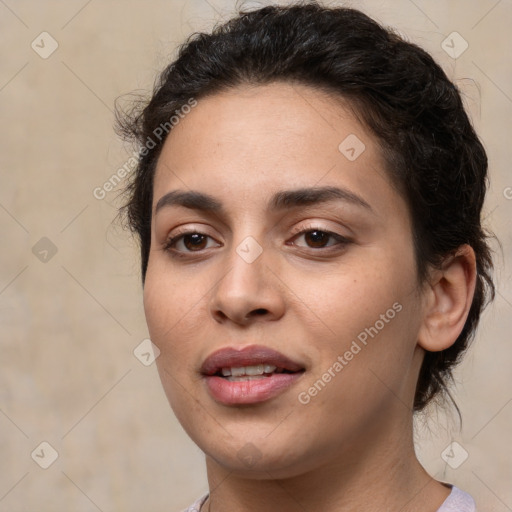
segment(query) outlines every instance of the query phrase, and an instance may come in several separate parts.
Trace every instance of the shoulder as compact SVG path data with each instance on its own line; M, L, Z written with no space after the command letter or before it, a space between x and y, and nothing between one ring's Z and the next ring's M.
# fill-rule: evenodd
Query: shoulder
M475 503L473 499L470 495L454 486L453 486L450 494L446 500L437 512L476 512L476 508Z
M181 512L200 512L200 510L202 506L205 502L208 496L209 495L206 495L199 499L187 508Z

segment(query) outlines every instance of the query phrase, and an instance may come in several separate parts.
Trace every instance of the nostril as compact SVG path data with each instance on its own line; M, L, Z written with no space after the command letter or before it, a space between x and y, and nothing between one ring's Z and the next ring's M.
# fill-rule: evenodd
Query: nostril
M263 315L267 313L268 311L266 309L262 308L252 311L256 315Z

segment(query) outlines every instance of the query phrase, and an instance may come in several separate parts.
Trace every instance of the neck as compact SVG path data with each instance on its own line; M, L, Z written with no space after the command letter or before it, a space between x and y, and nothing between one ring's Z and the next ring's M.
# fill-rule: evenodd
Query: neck
M403 512L436 512L450 492L448 488L430 477L417 460L414 450L411 419L409 424L398 426L395 422L384 429L382 424L376 425L362 436L358 433L358 442L346 441L340 449L315 458L315 466L299 473L300 462L294 468L280 470L278 475L272 468L265 468L257 474L243 473L224 468L211 458L207 456L207 467L210 495L205 510L209 512L267 512L272 509L284 512L295 512L299 510L321 510L325 512L352 512L357 509L369 512L380 512L384 510L399 510Z

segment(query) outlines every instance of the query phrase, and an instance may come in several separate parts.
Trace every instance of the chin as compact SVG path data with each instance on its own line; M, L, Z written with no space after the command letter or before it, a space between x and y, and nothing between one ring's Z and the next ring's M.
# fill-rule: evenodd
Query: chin
M281 445L278 450L274 447L263 448L250 441L245 441L241 448L235 449L235 446L226 446L220 451L214 447L212 450L204 450L208 459L215 464L223 468L230 473L234 473L242 477L259 480L265 480L277 478L281 479L294 477L306 471L306 468L301 464L301 460L304 460L304 456L296 452L295 447L289 447L287 450Z

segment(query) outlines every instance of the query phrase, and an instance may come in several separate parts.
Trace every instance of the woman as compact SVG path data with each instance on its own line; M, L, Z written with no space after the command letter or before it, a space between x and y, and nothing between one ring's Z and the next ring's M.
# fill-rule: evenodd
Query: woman
M345 8L324 8L312 2L288 7L268 7L241 14L211 33L192 36L162 75L151 99L138 114L121 119L122 130L140 143L140 158L125 208L131 227L140 239L145 311L151 339L159 351L158 370L169 401L184 429L205 453L210 492L187 510L211 512L316 511L474 511L474 502L466 492L430 477L415 457L412 432L413 414L438 397L447 396L451 370L470 343L486 300L494 294L490 252L480 220L487 179L487 156L463 109L459 92L429 55L357 11Z

